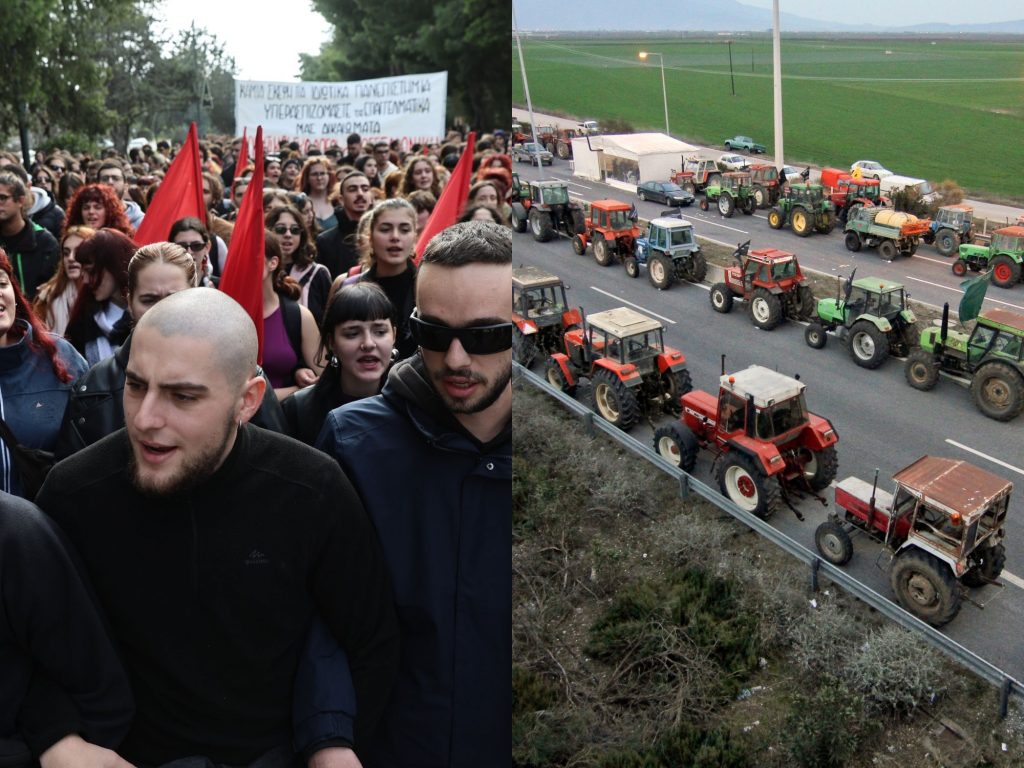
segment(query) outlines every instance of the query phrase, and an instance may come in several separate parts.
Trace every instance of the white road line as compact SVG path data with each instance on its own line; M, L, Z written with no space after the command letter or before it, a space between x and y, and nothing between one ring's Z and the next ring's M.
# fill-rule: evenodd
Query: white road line
M1000 578L1010 583L1019 588L1024 589L1024 579L1021 578L1005 570L1001 573Z
M606 291L595 286L590 286L591 289L597 292L621 302L629 305L648 314L658 318L670 324L676 324L676 321L658 314L640 305L631 302L615 294Z
M701 239L724 247L736 249L736 244L730 243L725 242L718 240L702 235L697 235L697 237Z
M989 461L1019 474L1024 475L1024 469L1015 466L958 442L947 438L945 442Z
M726 229L746 235L750 234L749 232L741 229L735 228L710 220L710 219L701 218L696 220L697 221Z
M943 265L948 266L952 263L952 259L943 261L942 260L916 254L910 258L923 260Z
M936 287L962 294L964 291L958 288L954 288L936 283L907 275L906 279L927 284ZM987 301L1019 309L1024 310L1024 306L1003 301L986 296L985 301Z
M570 181L567 180L566 183L573 186L577 186L586 189L591 190L594 188L593 187L585 185Z

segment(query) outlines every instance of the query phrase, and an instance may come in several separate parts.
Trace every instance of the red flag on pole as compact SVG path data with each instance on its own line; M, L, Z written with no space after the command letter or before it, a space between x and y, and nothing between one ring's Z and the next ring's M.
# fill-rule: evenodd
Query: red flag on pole
M264 216L262 202L262 193L264 178L262 125L257 130L255 141L255 169L240 206L231 240L229 256L218 287L233 298L248 312L256 327L259 345L258 361L262 363L264 329L263 324L263 278L265 258Z
M171 163L150 204L134 238L135 242L140 246L156 242L167 241L173 224L181 218L194 217L205 222L205 207L201 169L201 161L196 124L192 122L184 146Z
M475 132L469 132L465 149L442 192L439 199L418 240L415 249L415 263L418 265L427 244L434 235L451 225L455 224L466 203L472 176L472 165L475 142Z
M234 177L238 179L244 170L248 163L248 157L249 151L247 135L247 128L243 128L243 134L238 156L236 159Z

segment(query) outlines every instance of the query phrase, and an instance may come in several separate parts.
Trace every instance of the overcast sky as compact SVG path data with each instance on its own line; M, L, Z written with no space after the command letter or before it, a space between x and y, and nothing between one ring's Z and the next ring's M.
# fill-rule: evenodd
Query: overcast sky
M940 22L953 23L986 23L1024 19L1024 4L1019 0L985 0L981 2L966 2L960 0L858 0L851 2L836 0L780 0L780 11L818 20L838 20L848 23L862 22L883 25L905 26L920 23ZM744 4L771 9L773 0L739 0Z
M321 44L330 37L330 28L321 15L314 11L309 0L288 0L272 3L265 0L163 0L156 16L163 19L162 30L171 34L189 27L194 20L197 27L204 27L223 44L238 66L237 78L252 80L297 81L299 73L299 53L318 53Z

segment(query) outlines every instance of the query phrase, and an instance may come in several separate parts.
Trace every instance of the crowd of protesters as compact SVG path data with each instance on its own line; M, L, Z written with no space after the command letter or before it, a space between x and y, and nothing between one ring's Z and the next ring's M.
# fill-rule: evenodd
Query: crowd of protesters
M21 561L35 554L53 561L53 573L6 610L11 631L0 634L0 764L53 766L88 765L191 766L495 766L509 764L511 580L504 561L511 531L511 242L508 213L513 177L501 130L477 139L471 186L459 223L434 236L418 264L414 248L465 147L457 131L438 144L402 149L398 141L365 142L357 134L323 151L285 141L263 160L263 189L251 188L255 167L238 162L240 139L201 142L205 216L178 219L162 241L139 247L133 238L178 148L166 142L100 157L64 152L38 153L27 170L14 155L0 152L0 514L0 584L2 594L26 576ZM265 225L262 362L255 366L252 321L217 287L232 256L232 235L242 199L260 193ZM28 609L57 595L52 612ZM219 563L215 557L237 558L244 571ZM56 628L64 610L71 632Z

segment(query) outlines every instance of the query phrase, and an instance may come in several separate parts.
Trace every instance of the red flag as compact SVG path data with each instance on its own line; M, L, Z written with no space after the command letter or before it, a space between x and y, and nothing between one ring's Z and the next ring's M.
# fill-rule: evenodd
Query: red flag
M239 210L231 240L228 260L218 287L234 299L245 309L252 319L256 328L259 346L258 361L262 363L264 327L263 322L263 278L265 258L264 216L262 202L262 192L264 179L262 126L257 128L255 143L255 169Z
M444 229L455 224L466 203L472 178L472 166L476 132L469 132L465 149L441 194L439 199L418 240L415 249L416 255L414 261L418 265L427 244L432 237Z
M247 128L243 128L243 135L238 156L236 159L234 177L239 178L244 170L248 163L248 155L249 151L247 135Z
M194 217L205 222L205 207L201 169L201 161L196 124L192 122L184 146L174 158L156 192L136 233L134 240L140 246L156 242L167 241L173 224L181 218Z

